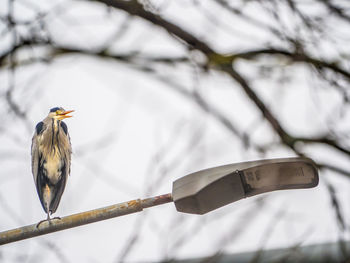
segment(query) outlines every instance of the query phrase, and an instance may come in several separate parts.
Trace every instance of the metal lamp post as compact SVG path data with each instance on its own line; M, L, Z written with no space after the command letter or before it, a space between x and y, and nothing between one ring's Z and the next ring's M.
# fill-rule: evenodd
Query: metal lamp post
M0 245L50 233L95 222L142 211L143 209L171 202L174 202L177 211L187 213L201 215L241 199L259 194L276 190L311 188L317 186L319 180L317 166L311 159L303 158L284 158L278 159L263 160L226 165L203 170L185 176L173 182L173 186L172 193L145 199L138 199L68 216L55 220L43 222L37 228L37 224L30 225L2 232L0 232Z

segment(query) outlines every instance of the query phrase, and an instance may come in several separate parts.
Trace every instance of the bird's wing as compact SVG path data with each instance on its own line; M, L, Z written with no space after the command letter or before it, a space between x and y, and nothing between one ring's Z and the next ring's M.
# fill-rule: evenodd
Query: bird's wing
M39 151L38 135L41 132L43 124L41 122L37 124L32 140L31 150L32 164L32 172L35 183L36 186L36 184L38 175L39 163Z
M56 211L59 204L66 185L66 181L69 174L69 170L68 165L66 160L64 160L62 166L60 170L61 174L61 176L60 178L55 185L52 200L50 204L50 209L51 213L54 213Z
M61 121L60 124L61 127L64 132L67 136L69 136L68 132L68 128L65 122Z
M46 174L46 170L43 166L44 164L41 160L41 156L39 153L38 163L37 161L38 170L36 175L36 179L35 183L38 195L43 208L46 213L48 213L43 194L44 189L47 184L49 184L49 182L48 178Z
M45 178L46 180L45 169L44 170L43 167L42 156L39 151L39 146L38 135L42 132L43 128L43 122L39 122L36 127L35 132L32 139L31 153L32 161L32 171L35 184L43 209L47 212L46 205L44 204L43 193L43 187L46 183Z

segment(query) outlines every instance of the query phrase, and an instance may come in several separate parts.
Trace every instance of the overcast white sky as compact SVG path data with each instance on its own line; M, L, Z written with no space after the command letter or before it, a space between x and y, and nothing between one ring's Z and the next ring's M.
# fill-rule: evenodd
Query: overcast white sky
M231 79L219 73L199 74L196 67L183 66L159 68L156 74L143 73L124 63L77 55L56 59L52 64L26 67L16 73L15 100L28 110L29 130L20 120L4 118L7 128L0 135L0 215L0 231L35 223L45 218L32 178L30 163L30 149L32 133L36 123L45 118L50 108L57 106L75 110L73 118L67 120L73 148L72 169L65 192L55 216L63 216L133 199L171 192L172 181L191 172L210 167L231 163L264 158L290 157L294 154L282 147L274 147L264 156L253 150L245 150L240 141L229 132L207 113L167 85L167 81L177 81L187 90L198 89L207 101L232 118L242 131L248 132L257 143L272 143L275 139L268 124L261 121L260 115L242 91ZM320 184L316 189L284 191L261 195L265 200L262 207L255 197L237 202L204 216L178 214L172 203L140 213L118 218L7 245L0 248L0 259L7 263L23 257L23 262L60 262L60 258L47 247L52 243L69 262L112 262L117 260L133 232L139 229L141 234L127 261L162 260L165 256L186 257L210 255L220 247L225 252L238 252L263 248L287 247L298 243L309 244L336 241L339 233L324 181L325 177L337 186L337 196L341 202L345 217L349 217L349 181L339 176L322 173L320 177ZM274 81L275 76L265 79L255 79L251 81L256 91L279 117L285 128L297 134L306 135L327 130L325 122L340 99L332 90L319 90L315 99L314 87L307 87L313 80L310 72L302 67L287 67L294 77L291 82L281 85ZM254 27L232 19L226 12L205 1L198 6L186 1L154 1L161 6L163 15L206 40L218 50L225 52L244 50L258 46L270 36ZM98 4L81 1L54 1L70 7L58 16L49 17L47 21L55 41L88 47L98 46L127 16L121 12L112 10L106 18L106 9ZM131 28L112 48L117 52L139 51L148 54L176 56L186 54L184 48L163 31L132 17ZM316 160L330 160L347 166L349 160L325 148L309 147L306 151ZM254 65L243 61L238 68L247 76L254 76ZM32 17L31 9L19 4L17 16L27 20ZM0 90L2 94L7 90L8 71L0 73ZM267 241L263 239L271 223L276 224ZM349 114L345 114L342 130L349 129ZM7 4L1 3L0 15L6 14ZM1 49L10 44L9 38L0 42ZM234 241L222 246L222 237ZM260 19L268 21L264 14L257 10ZM157 74L166 78L163 82L153 76ZM1 115L5 114L5 107L0 104ZM47 3L36 3L45 10ZM188 240L183 246L179 245L184 237ZM201 10L206 10L207 16L202 15ZM271 43L279 44L274 38Z

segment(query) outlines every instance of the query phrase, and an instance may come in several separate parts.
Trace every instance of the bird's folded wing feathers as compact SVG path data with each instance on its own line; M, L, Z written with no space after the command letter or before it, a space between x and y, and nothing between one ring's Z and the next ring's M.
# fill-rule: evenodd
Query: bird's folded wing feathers
M32 171L34 180L36 185L38 171L39 159L39 151L37 145L38 141L37 143L36 136L36 131L33 137L31 149L32 165Z
M60 178L56 184L55 185L55 192L53 193L53 197L50 206L50 210L53 214L56 211L59 204L66 185L66 181L68 176L69 166L70 166L69 162L68 165L65 160L61 168L61 174Z

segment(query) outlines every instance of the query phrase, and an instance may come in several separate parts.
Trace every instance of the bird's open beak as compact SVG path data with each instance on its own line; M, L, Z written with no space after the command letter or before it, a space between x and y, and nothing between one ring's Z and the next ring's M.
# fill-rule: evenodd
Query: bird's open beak
M65 111L59 114L58 119L63 120L63 119L73 117L70 115L66 115L72 112L74 112L74 110L67 110L69 111Z

